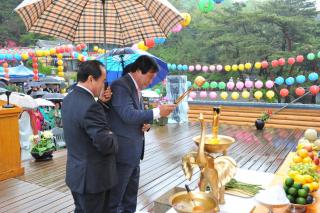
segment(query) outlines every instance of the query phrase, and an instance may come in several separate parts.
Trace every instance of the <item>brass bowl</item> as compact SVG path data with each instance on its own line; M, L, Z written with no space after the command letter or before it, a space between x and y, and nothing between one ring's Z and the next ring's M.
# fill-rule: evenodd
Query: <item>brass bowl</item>
M186 191L182 191L184 192L179 192L171 196L169 201L173 208L179 213L186 213L199 212L197 211L193 211L193 207L194 207L189 195ZM192 196L194 201L197 206L202 206L204 209L203 213L217 213L216 208L218 207L218 203L210 194L203 192L198 192L192 191Z
M231 137L223 135L218 135L219 142L218 144L214 144L210 143L210 141L212 138L212 134L208 134L205 138L205 151L209 153L217 153L226 151L234 142L235 144L235 139ZM200 135L197 136L193 138L193 140L196 144L197 145L199 145L200 141Z

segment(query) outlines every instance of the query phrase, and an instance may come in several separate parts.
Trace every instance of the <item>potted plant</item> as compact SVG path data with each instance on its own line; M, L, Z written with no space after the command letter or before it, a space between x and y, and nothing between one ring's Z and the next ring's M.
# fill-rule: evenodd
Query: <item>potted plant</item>
M55 150L55 146L53 138L53 135L51 131L42 131L44 132L40 132L39 135L35 135L31 136L30 140L31 142L31 154L36 160L37 161L51 160L53 156L52 155L53 151Z
M255 125L257 129L258 130L262 130L264 127L267 120L271 117L272 113L272 111L271 110L267 110L267 111L262 113L262 116L255 121Z

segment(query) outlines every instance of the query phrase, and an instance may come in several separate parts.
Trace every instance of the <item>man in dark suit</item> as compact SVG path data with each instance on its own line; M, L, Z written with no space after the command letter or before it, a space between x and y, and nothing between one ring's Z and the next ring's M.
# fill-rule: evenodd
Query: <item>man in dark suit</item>
M147 56L140 56L131 66L129 72L119 79L113 82L111 86L112 93L110 118L112 119L111 128L118 137L119 152L116 156L117 164L117 171L119 178L119 182L115 187L111 189L110 200L110 212L114 213L123 212L135 212L137 203L137 195L139 183L140 169L140 159L143 159L144 151L144 132L149 130L152 120L168 116L174 109L176 105L162 105L157 108L150 110L143 109L143 102L140 91L148 86L152 82L158 71L158 67L155 61L151 58Z
M75 204L75 212L80 212L97 213L108 212L108 205L110 189L117 183L116 166L116 160L115 155L118 149L118 145L116 137L110 129L103 107L99 102L96 102L95 97L99 97L103 93L104 82L106 79L106 71L103 65L98 61L93 60L82 63L77 74L78 83L74 90L64 98L62 109L62 116L64 133L67 149L66 182L72 193Z

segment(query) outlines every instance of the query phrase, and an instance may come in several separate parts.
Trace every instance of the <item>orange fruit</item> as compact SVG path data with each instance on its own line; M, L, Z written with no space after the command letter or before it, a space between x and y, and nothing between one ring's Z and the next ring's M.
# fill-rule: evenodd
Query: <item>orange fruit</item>
M304 179L305 183L312 183L313 181L313 177L309 175L304 175Z
M312 160L309 156L304 158L303 158L302 162L305 163L311 163L312 161Z
M303 159L301 157L297 155L296 154L293 158L293 162L296 163L301 163Z
M300 157L303 158L307 157L308 155L308 151L305 149L299 149L301 150L297 150L299 151L297 152Z
M319 188L319 183L317 182L312 182L311 184L314 191L317 191Z

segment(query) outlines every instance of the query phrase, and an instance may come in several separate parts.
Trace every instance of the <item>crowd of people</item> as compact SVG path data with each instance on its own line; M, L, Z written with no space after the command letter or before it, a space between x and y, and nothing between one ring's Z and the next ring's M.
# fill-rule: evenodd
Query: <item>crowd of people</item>
M177 106L164 104L152 109L144 109L141 91L147 87L157 75L158 67L155 61L150 56L140 56L135 62L125 69L125 74L119 79L114 81L110 87L104 88L107 77L106 69L101 62L95 60L83 62L79 67L77 75L77 84L64 100L62 107L62 117L65 140L68 149L66 171L66 182L72 193L75 205L75 212L94 212L115 213L126 212L130 213L136 211L140 172L140 162L144 157L145 137L145 132L149 131L152 121L159 118L168 116Z

